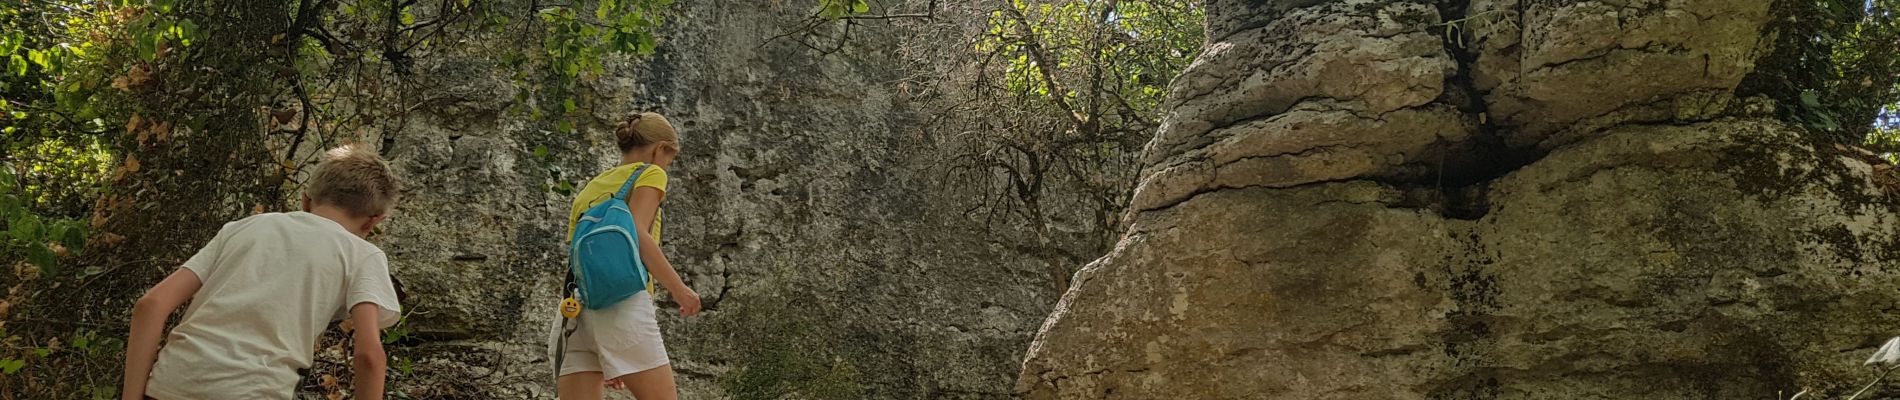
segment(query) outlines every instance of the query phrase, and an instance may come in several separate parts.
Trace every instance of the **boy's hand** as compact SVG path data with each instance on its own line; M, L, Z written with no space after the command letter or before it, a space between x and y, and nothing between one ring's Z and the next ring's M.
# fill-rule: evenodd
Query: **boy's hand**
M680 305L681 315L689 317L693 316L701 311L701 300L698 294L689 287L682 287L681 290L675 291L673 293L674 300Z

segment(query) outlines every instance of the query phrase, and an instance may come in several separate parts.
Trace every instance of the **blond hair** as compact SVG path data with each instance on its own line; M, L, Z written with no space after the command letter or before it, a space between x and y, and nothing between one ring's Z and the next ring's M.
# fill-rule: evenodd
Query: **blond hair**
M384 214L396 203L401 187L388 166L377 154L357 144L348 144L328 151L309 179L305 193L315 204L325 204L339 207L356 217L370 217Z
M623 154L630 152L634 149L657 143L672 151L680 151L679 136L675 130L665 117L657 113L647 112L634 115L628 119L617 124L614 129L618 147Z

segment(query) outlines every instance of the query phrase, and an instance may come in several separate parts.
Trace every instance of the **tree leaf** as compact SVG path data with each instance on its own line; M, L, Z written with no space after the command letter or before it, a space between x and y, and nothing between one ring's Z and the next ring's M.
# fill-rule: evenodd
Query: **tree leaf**
M32 49L27 52L28 59L34 63L40 66L42 70L52 70L52 63L49 52L36 49Z
M638 43L636 49L636 53L644 55L653 53L657 47L657 40L652 34L645 32L640 32L638 35Z
M50 274L55 272L57 258L57 254L43 243L36 242L28 245L28 260Z
M199 28L197 24L189 19L180 20L178 27L181 33L179 36L181 45L190 46L194 39L198 38L198 32Z
M848 0L820 0L820 6L819 15L826 19L836 19L844 16L848 7L841 2Z
M41 236L41 230L42 226L38 217L29 213L25 213L17 218L11 221L9 231L10 236L15 240L21 242L33 242Z
M606 20L612 11L616 8L616 4L615 0L602 0L596 10L595 15L600 20Z
M147 60L155 60L157 52L156 49L157 40L163 40L156 34L149 32L145 32L134 38L134 48L135 52L140 59Z

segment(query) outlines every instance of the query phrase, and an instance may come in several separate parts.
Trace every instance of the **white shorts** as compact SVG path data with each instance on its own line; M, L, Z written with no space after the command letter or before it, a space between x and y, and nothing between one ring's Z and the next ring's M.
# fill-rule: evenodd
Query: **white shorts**
M584 372L600 372L609 379L664 366L669 363L656 316L657 309L649 292L643 291L606 308L597 310L583 310L577 318L578 328L567 339L564 359L556 376ZM556 318L553 335L558 339L561 318ZM550 340L551 347L559 342Z

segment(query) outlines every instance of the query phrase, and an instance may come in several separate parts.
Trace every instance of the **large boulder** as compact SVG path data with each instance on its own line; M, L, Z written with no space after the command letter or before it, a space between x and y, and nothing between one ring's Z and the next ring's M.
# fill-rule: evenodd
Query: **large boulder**
M1111 253L1084 268L1036 337L1017 384L1025 398L1368 399L1768 398L1810 387L1833 395L1874 376L1858 366L1870 348L1897 332L1900 274L1900 204L1889 164L1850 148L1812 141L1800 130L1766 117L1773 104L1732 95L1763 49L1767 2L1673 1L1479 2L1351 1L1211 1L1208 52L1175 83L1165 124L1151 144L1127 234Z

